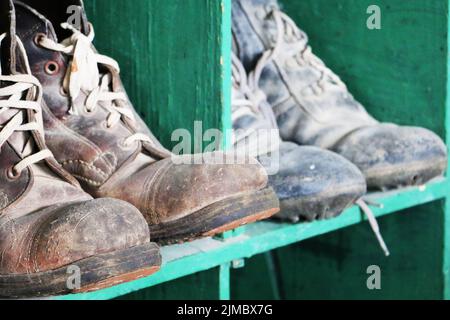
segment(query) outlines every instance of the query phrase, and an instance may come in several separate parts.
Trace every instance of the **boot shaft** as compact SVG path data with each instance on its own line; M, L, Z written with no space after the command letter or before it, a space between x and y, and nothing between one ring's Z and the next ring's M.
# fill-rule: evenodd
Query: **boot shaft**
M281 11L277 1L259 1L233 0L233 31L235 52L243 62L248 71L258 70L259 77L257 81L259 86L265 93L277 117L281 135L284 140L294 141L301 144L313 145L325 148L333 148L337 142L349 133L361 127L377 125L376 121L367 113L361 104L354 99L343 82L314 54L309 46L307 36L288 15Z
M48 6L47 2L28 0L22 3L16 1L17 21L17 32L28 53L32 72L43 83L44 93L44 121L47 142L57 159L64 167L78 178L86 189L91 191L101 186L119 170L135 160L139 154L145 153L146 164L170 156L170 152L163 148L136 113L125 92L119 76L120 71L116 62L112 59L97 53L92 43L94 32L92 25L88 23L81 1L64 1L55 8ZM63 21L72 18L68 13L70 5L80 9L81 25L80 29Z
M53 203L70 200L89 199L90 197L80 190L79 185L76 180L61 168L45 145L41 105L42 89L38 80L29 74L29 67L26 54L20 41L15 34L15 12L11 2L2 0L1 7L5 9L2 13L2 40L0 45L2 74L0 80L0 145L1 149L0 166L0 215L24 215L31 210L41 208ZM58 190L67 195L66 199L58 200Z

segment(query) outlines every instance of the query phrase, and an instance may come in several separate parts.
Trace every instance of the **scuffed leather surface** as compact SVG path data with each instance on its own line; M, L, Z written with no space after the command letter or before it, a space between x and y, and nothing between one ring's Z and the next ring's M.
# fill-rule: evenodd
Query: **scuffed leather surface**
M122 173L96 191L96 196L104 196L123 199L133 204L143 213L150 224L154 224L172 221L186 216L200 209L219 201L233 196L250 192L264 188L267 184L267 175L264 169L259 165L228 165L212 164L208 165L182 164L176 164L170 159L166 159L151 165L144 165L140 168L132 168L127 172L126 168Z
M446 146L436 134L426 129L411 127L401 127L386 124L378 126L366 128L356 131L345 138L335 147L336 151L349 159L359 167L365 175L371 187L395 187L401 185L420 185L437 176L442 175L447 166L447 155Z
M55 269L72 264L76 266L76 261L104 253L125 249L150 242L148 227L142 217L137 210L127 203L110 199L99 199L82 202L66 203L50 206L15 219L9 219L3 216L0 220L0 274L29 273L36 273Z
M361 196L365 194L366 190L366 185L364 177L356 166L344 158L332 152L315 147L303 146L299 146L293 143L282 143L279 151L280 167L279 173L275 175L269 176L269 184L277 193L281 201L287 199L303 197L304 198L318 198L337 194L342 190L353 189L355 193ZM265 165L267 157L260 157L262 164Z
M305 146L285 142L280 145L279 155L262 156L258 158L266 168L270 166L274 158L279 158L279 170L277 174L269 176L269 184L276 192L281 202L281 212L277 217L281 219L286 219L296 222L301 218L310 221L318 219L326 219L336 217L365 194L367 190L365 178L359 169L353 164L344 158L332 152L315 147Z

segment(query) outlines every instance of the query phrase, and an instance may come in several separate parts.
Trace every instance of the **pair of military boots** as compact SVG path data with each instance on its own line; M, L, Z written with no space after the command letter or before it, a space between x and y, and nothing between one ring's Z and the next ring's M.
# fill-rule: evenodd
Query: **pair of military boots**
M233 61L233 126L235 131L234 140L237 151L244 147L260 160L266 168L273 169L274 162L279 164L269 179L269 184L276 190L281 202L281 214L277 217L290 221L323 219L335 217L357 201L369 215L366 205L358 200L366 193L366 189L388 189L404 186L420 185L444 173L447 165L446 146L438 136L426 129L381 123L374 119L349 92L345 84L312 52L307 36L281 8L277 0L232 0ZM278 132L275 134L264 134L264 132Z
M160 144L134 110L121 83L118 62L97 52L93 45L94 29L87 19L81 0L48 1L38 0L13 1L0 0L1 64L0 99L0 297L42 296L94 290L150 275L160 269L161 259L158 246L152 242L171 243L214 235L273 215L280 209L274 190L267 188L268 176L259 163L243 165L193 164L188 155L174 162L173 155ZM73 6L80 11L80 26L68 24L67 8ZM68 285L69 270L79 271L79 286L74 288Z

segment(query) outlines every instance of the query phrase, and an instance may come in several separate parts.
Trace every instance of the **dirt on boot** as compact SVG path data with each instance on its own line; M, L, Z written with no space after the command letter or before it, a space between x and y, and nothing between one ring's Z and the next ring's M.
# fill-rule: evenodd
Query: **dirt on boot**
M351 95L346 86L337 75L325 65L323 61L313 54L306 33L299 29L293 20L281 10L277 0L233 0L233 36L235 43L234 50L247 69L257 75L255 82L267 96L268 101L274 110L283 140L294 142L301 145L309 145L332 150L342 155L352 162L364 173L369 188L386 189L402 186L420 185L443 174L447 166L447 154L445 144L437 135L426 129L411 127L402 127L391 124L381 124L368 114L362 105Z
M1 52L0 93L0 250L0 297L14 298L35 297L90 291L137 279L152 274L162 265L158 246L150 241L150 234L146 221L137 209L124 201L112 199L94 199L82 190L77 180L61 167L45 144L42 115L42 87L38 80L30 74L29 65L20 40L15 36L15 20L14 7L10 1L0 0L0 48ZM70 281L76 272L77 281Z

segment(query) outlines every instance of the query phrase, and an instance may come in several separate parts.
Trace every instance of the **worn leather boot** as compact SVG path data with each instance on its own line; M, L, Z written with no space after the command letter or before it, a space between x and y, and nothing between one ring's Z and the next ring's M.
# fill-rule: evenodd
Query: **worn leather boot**
M93 27L87 20L82 2L75 0L54 1L29 0L22 2L16 2L18 33L28 53L33 74L43 83L44 95L44 120L47 143L60 164L79 180L83 188L95 197L111 197L128 201L142 211L150 227L153 239L161 243L179 242L205 236L210 236L274 215L279 209L279 203L273 190L267 189L267 174L259 164L237 165L195 165L188 161L181 164L173 159L171 153L162 147L134 110L121 83L118 63L108 57L98 54L92 44L94 33ZM81 16L79 28L65 23L68 19L67 8L72 5L79 9Z
M0 96L0 297L34 297L95 290L150 275L159 269L161 262L158 246L151 242L147 223L138 210L126 202L113 199L93 199L83 191L77 181L58 164L46 146L44 139L41 103L42 89L38 80L29 74L28 63L21 44L14 36L14 11L10 1L0 0L0 47L1 51Z
M368 186L372 188L389 188L422 184L435 177L442 175L446 168L447 162L446 147L440 138L428 130L412 127L401 127L391 124L383 124L373 119L348 91L344 83L313 54L308 44L308 38L285 13L281 12L277 0L233 0L233 34L236 44L236 53L243 62L247 70L253 70L260 88L266 93L276 115L282 138L303 145L311 145L335 151L348 159L359 167L366 177Z
M332 152L315 147L303 146L287 142L281 142L274 114L264 95L252 81L254 75L247 76L244 66L233 53L233 90L232 109L235 146L238 152L244 152L253 156L259 156L259 160L266 168L269 173L269 184L276 192L281 202L281 212L275 217L291 221L325 219L336 217L366 193L366 183L364 177L357 167L344 158Z

